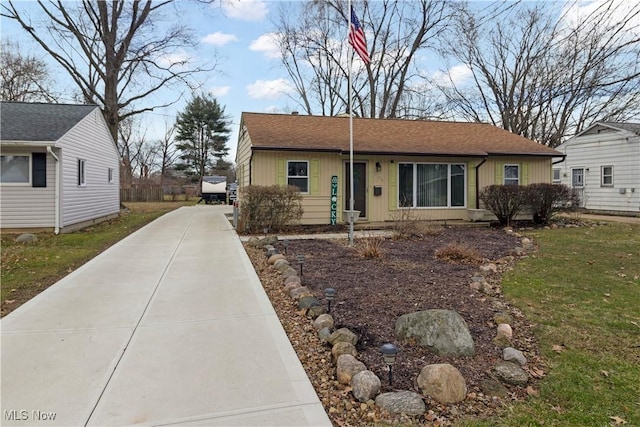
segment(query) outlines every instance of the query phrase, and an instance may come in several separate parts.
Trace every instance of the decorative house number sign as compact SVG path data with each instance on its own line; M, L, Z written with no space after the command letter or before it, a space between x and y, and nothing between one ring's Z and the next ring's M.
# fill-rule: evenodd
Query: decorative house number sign
M337 203L338 181L338 176L332 176L331 181L331 192L330 215L330 225L336 225L337 217Z

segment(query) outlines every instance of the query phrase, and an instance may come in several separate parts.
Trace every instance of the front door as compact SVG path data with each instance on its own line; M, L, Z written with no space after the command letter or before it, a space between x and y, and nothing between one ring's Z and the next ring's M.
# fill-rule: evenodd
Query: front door
M585 207L584 192L584 168L572 168L572 190L575 196L578 200L578 207Z
M366 205L366 192L367 188L366 175L366 162L353 162L354 190L354 209L360 211L359 218L367 218ZM345 198L344 196L345 203L344 210L350 210L350 184L351 180L350 163L346 161L345 166Z

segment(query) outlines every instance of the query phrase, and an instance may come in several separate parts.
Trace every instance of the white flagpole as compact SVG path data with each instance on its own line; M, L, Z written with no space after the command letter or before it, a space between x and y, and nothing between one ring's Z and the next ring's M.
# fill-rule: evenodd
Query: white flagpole
M351 92L352 88L352 80L351 73L353 58L353 49L350 50L348 73L348 91L349 125L350 158L350 209L349 216L350 220L349 227L349 242L352 246L354 242L354 184L353 161L353 125L352 102L352 96ZM347 10L348 18L348 36L351 29L351 0L348 0L348 12Z

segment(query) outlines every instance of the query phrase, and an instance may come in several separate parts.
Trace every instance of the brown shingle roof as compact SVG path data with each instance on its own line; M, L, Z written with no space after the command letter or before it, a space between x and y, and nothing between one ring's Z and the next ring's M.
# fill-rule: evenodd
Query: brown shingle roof
M354 138L354 152L365 154L444 155L469 156L504 155L524 155L563 156L560 152L489 124L456 122L353 118ZM349 152L349 117L314 116L279 114L250 113L244 112L242 116L242 123L247 129L253 148L257 150L283 150L328 151Z

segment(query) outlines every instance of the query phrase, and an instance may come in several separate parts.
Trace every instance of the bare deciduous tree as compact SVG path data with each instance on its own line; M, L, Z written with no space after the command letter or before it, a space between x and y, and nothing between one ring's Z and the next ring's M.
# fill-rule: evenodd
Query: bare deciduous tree
M3 2L1 16L16 20L30 36L66 70L80 90L86 102L95 103L101 106L114 140L117 140L119 122L128 117L171 104L171 102L160 105L144 105L150 96L169 84L180 82L184 83L197 72L207 70L190 67L186 58L176 59L173 55L183 48L194 46L194 41L185 26L176 24L165 27L161 25L163 10L169 12L173 0L153 1L149 0L131 1L124 0L68 2L58 0L49 2L38 1L39 9L45 19L43 25L33 26L27 16L19 10L13 2Z
M4 101L27 102L32 102L37 101L52 102L57 99L52 90L49 73L45 62L32 55L23 55L19 45L5 40L0 43L0 81L1 85L0 94L0 100Z
M405 104L411 80L417 75L416 58L418 54L433 46L435 40L444 29L451 16L447 2L426 0L399 2L391 0L383 0L375 2L357 2L356 8L367 37L368 48L372 62L366 66L356 59L352 76L352 101L354 113L363 117L397 117L409 109ZM330 0L325 2L309 1L296 8L288 5L280 10L276 36L283 63L293 81L298 102L307 114L319 112L324 115L334 115L348 107L348 69L351 50L345 41L347 34L347 19L346 2L339 0Z
M163 184L168 171L175 165L179 157L179 153L176 146L174 138L175 136L176 127L167 123L165 125L165 131L162 139L156 142L155 149L157 156L158 166L160 170L161 178L161 184Z
M470 82L461 83L453 81L439 86L447 101L453 116L475 121L487 121L551 147L557 146L568 136L572 135L597 120L623 120L640 115L640 67L638 59L640 54L640 4L606 0L595 4L591 11L581 16L576 13L577 4L564 4L544 3L509 5L499 4L497 9L489 9L480 13L463 5L460 9L444 50L470 70L471 76Z

